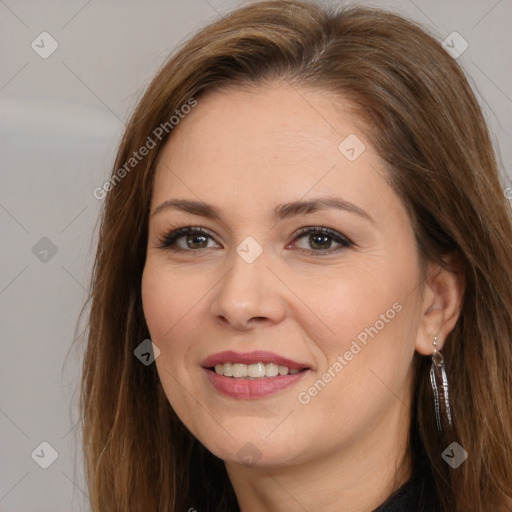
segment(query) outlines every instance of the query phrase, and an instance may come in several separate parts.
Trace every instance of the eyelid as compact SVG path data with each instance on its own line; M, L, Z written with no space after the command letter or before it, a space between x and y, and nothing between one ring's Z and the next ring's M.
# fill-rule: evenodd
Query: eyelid
M311 226L306 226L299 229L293 236L293 241L295 241L303 236L308 233L313 232L322 233L330 236L340 243L347 243L351 245L355 245L354 242L345 235L331 228L325 226L317 225ZM341 239L337 240L336 239Z

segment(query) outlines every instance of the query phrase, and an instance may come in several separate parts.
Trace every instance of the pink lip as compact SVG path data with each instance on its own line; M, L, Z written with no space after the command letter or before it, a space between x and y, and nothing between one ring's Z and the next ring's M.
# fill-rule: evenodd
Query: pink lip
M309 370L305 370L292 375L287 375L258 379L237 379L220 375L209 369L205 368L204 370L210 382L218 391L227 396L235 398L248 400L262 398L288 388L309 374Z
M291 369L296 369L300 370L310 367L306 364L300 363L286 358L274 353L266 351L256 351L245 353L233 351L223 351L210 356L200 363L203 368L209 368L213 367L217 364L231 363L254 364L259 362L264 363L274 363L278 365L285 366Z
M235 398L251 400L265 397L290 387L310 373L308 365L291 360L274 353L265 351L255 351L247 353L232 351L226 351L208 356L201 364L210 383L222 394ZM267 363L272 363L292 369L303 370L298 373L258 379L237 379L220 375L209 369L216 365L226 363L240 363L244 364Z

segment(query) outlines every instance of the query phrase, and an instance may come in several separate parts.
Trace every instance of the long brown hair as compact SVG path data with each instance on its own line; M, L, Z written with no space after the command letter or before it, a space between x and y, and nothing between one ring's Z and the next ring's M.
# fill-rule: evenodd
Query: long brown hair
M256 86L280 79L290 84L332 92L351 102L367 128L368 138L389 167L389 181L409 211L423 260L444 263L448 254L455 255L466 284L461 316L445 343L444 354L451 393L455 440L468 452L468 459L454 470L440 457L449 439L439 439L435 426L432 395L429 389L429 358L415 354L415 386L409 438L414 477L423 483L421 510L452 512L512 510L512 227L510 207L502 191L494 153L484 118L463 71L436 39L412 22L386 11L363 7L325 8L313 3L283 0L249 4L207 26L175 52L155 77L133 113L120 146L105 199L90 292L87 343L82 376L81 401L84 452L92 511L118 511L237 510L236 500L222 461L207 451L180 422L165 397L154 365L144 366L134 355L134 349L149 336L141 304L141 278L145 261L149 210L156 157L172 131L168 120L192 100L200 103L203 92L225 86ZM142 159L130 160L144 146L153 146ZM156 137L155 128L167 126L166 130Z

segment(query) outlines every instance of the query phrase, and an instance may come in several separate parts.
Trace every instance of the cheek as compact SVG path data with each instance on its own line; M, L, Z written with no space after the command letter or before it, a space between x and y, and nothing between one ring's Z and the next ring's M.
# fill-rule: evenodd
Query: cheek
M144 315L153 341L159 346L166 344L168 339L172 337L189 315L200 306L201 298L204 294L204 278L199 274L182 270L176 272L171 266L148 260L144 269L142 280L142 299Z
M191 410L188 395L197 395L196 384L197 372L202 371L198 365L197 353L194 353L195 346L192 340L199 339L204 336L204 328L208 294L204 291L214 286L214 282L209 283L208 273L192 271L182 268L177 269L165 261L161 262L157 256L148 257L143 273L141 286L143 309L152 342L160 349L160 355L155 362L166 396L179 415ZM189 393L183 393L184 388Z
M158 262L153 258L148 258L142 277L141 290L144 314L152 342L160 349L160 354L155 363L163 388L169 402L184 423L189 424L194 421L188 412L192 410L187 399L189 393L183 393L183 387L191 393L195 395L194 384L186 370L191 347L188 341L190 336L195 337L194 329L200 330L202 323L193 321L193 315L200 311L203 286L199 286L200 276L182 271L176 273L170 265Z
M360 432L376 424L396 405L407 402L408 376L414 351L414 338L406 334L414 329L414 308L402 298L396 301L398 294L390 293L384 296L375 294L370 300L364 293L350 293L345 289L338 308L333 308L333 314L326 320L335 333L322 336L310 331L309 335L315 342L315 348L321 352L321 358L324 363L309 382L298 390L297 401L314 424L318 422L333 426L329 430L348 433Z
M349 349L353 340L358 340L363 347L371 340L379 338L385 339L393 331L393 335L400 331L404 315L405 303L410 301L410 287L407 282L414 282L414 273L408 275L406 280L405 268L401 273L391 273L389 269L381 268L351 268L334 274L303 282L301 287L299 281L295 282L297 296L307 297L306 305L310 311L307 315L311 320L302 324L312 340L316 340L329 360Z
M410 258L399 262L392 258L382 259L378 265L375 258L369 258L367 266L362 264L339 271L334 278L315 280L303 285L297 294L307 298L317 316L309 314L310 321L303 321L302 326L309 339L314 341L313 347L323 364L318 370L318 377L328 384L329 391L321 393L327 401L336 400L343 396L342 402L350 409L355 403L378 402L390 397L405 384L414 351L415 334L419 325L419 310L420 300L418 283L421 278L412 253ZM316 403L325 403L322 397ZM317 387L323 389L321 382Z

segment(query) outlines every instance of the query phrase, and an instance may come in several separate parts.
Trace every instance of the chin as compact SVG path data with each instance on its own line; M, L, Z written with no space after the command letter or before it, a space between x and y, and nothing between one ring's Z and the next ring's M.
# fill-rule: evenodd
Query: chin
M235 431L232 437L222 439L208 440L203 443L207 449L226 463L236 465L243 465L249 467L269 468L270 467L284 467L296 464L307 459L306 453L307 451L306 447L302 450L300 446L292 442L289 436L287 442L282 442L282 439L277 438L273 440L264 438L268 434L251 436L241 430L239 436Z

